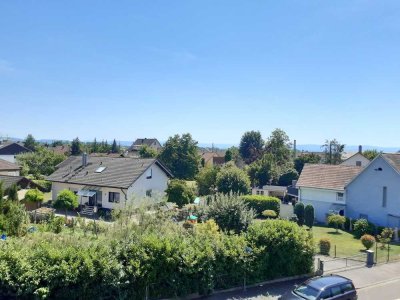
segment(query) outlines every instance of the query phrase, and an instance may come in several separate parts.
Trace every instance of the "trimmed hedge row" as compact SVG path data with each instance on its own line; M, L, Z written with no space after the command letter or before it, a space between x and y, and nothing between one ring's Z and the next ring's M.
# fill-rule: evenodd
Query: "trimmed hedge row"
M252 225L245 234L227 235L218 230L218 226L211 220L186 231L176 224L167 223L146 232L127 230L125 237L106 236L97 240L90 240L73 235L37 234L18 239L12 238L0 244L0 298L12 297L22 299L143 299L148 288L150 298L180 297L193 293L208 294L213 290L242 285L244 273L249 284L279 277L310 273L313 265L313 241L310 233L291 222L283 220L269 220Z
M248 207L254 209L258 215L261 215L263 211L268 210L274 210L276 213L278 217L280 213L280 203L281 203L280 199L276 198L276 197L257 195L247 195L241 197L248 205Z

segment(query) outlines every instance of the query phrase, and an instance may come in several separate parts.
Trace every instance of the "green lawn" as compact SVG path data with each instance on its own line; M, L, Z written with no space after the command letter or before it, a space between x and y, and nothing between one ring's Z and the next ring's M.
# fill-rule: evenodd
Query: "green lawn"
M353 235L347 232L339 230L337 234L335 229L327 227L321 227L317 226L312 228L313 235L316 245L318 252L318 241L322 238L328 238L331 242L330 257L335 255L334 249L336 244L336 257L346 257L356 255L360 253L365 249L360 240L355 239ZM400 259L400 245L390 245L390 260ZM379 248L379 243L378 246L378 262L385 262L387 259L387 249L381 250ZM375 244L372 250L376 251L375 250Z

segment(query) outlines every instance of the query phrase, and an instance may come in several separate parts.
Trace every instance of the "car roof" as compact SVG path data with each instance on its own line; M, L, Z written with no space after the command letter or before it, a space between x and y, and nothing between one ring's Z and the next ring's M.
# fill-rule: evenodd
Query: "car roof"
M313 278L308 281L307 280L307 285L319 290L326 288L324 287L332 286L338 284L344 283L351 282L351 280L345 277L337 275L328 275L324 276Z

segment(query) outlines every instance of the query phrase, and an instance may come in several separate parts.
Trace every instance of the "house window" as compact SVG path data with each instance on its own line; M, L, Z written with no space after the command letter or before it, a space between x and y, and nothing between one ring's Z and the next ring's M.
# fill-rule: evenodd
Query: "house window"
M360 214L359 217L361 219L369 220L368 219L368 215L364 214Z
M362 164L362 162L360 161L356 161L356 166L361 166Z
M150 168L147 172L146 180L147 179L151 179L152 177L152 168Z
M264 191L261 191L260 194L263 195L264 195Z
M152 190L150 189L146 191L146 196L148 197L152 197Z
M382 207L386 207L387 203L387 188L385 185L383 188L382 203Z
M337 193L337 201L344 201L344 193Z
M260 193L259 189L258 191L257 189L256 194L259 195Z
M109 197L108 202L115 203L119 203L120 201L120 193L114 192L109 192Z

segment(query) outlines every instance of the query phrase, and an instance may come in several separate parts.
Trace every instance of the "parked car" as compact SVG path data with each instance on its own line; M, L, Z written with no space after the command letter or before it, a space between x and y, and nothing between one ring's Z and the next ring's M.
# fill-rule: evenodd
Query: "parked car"
M290 291L283 295L280 299L283 300L294 300L298 299L317 300L323 299L340 300L354 300L358 299L357 293L354 286L353 282L349 279L345 277L337 275L328 275L324 276L321 276L310 279L298 286L292 291Z

